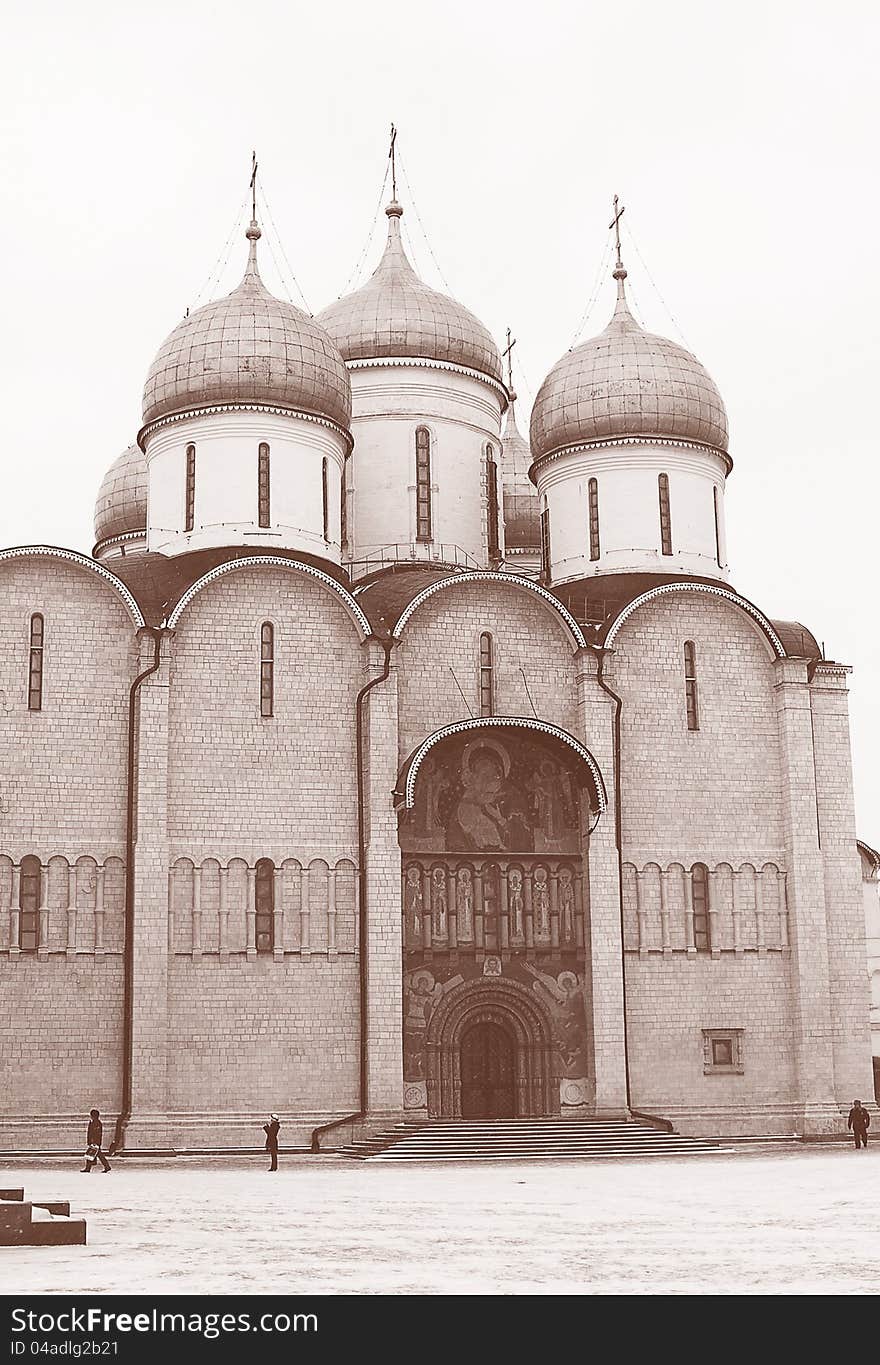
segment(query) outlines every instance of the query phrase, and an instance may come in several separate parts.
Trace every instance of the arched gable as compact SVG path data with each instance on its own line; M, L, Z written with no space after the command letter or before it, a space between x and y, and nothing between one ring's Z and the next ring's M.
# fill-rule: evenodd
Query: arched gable
M117 593L124 603L136 628L145 626L145 621L135 598L126 585L110 571L94 560L78 552L58 547L38 545L13 547L0 551L0 562L21 558L39 558L44 557L60 559L88 571L105 580Z
M602 814L607 808L607 793L601 771L594 757L584 745L567 731L548 722L522 717L485 716L456 722L441 728L425 739L406 760L400 772L395 793L404 809L410 810L414 807L416 781L421 764L434 746L450 736L470 731L478 731L488 728L517 728L535 731L551 736L570 748L587 768L597 810Z
M780 637L767 617L753 604L732 591L715 585L687 580L662 584L639 595L622 608L607 633L605 642L606 648L612 648L615 638L626 621L642 606L656 599L673 594L686 592L706 594L726 600L748 615L763 633L777 657L786 657L786 651Z
M187 607L204 588L226 574L249 568L272 567L303 574L321 582L331 589L340 598L363 640L372 634L371 626L366 616L349 591L330 575L305 562L280 556L249 556L228 561L215 567L196 581L181 597L168 619L168 627L172 629L176 627Z
M478 582L498 582L520 588L541 599L563 622L577 647L586 648L586 641L582 631L575 619L563 604L547 590L531 580L510 573L486 570L488 571L469 571L437 580L421 590L403 610L393 630L394 637L400 639L410 619L422 604L439 592Z

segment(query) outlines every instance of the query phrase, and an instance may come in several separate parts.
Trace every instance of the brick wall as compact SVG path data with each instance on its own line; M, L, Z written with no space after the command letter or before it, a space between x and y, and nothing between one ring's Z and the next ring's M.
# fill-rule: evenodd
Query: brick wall
M628 1037L632 1103L635 1108L670 1118L681 1131L690 1133L795 1132L798 1092L791 1038L792 1028L788 959L778 954L714 960L701 954L693 958L651 956L645 959L626 954ZM704 1074L703 1030L728 1030L743 1029L743 1074Z
M419 607L407 624L393 660L399 673L399 750L401 763L420 741L443 725L469 717L468 704L474 715L479 715L479 639L482 631L491 632L494 644L495 713L500 715L533 716L529 692L538 715L580 737L575 678L574 641L557 613L525 589L498 582L462 581L438 592Z
M0 1115L0 1146L78 1146L83 1138L83 1116L94 1105L111 1115L119 1104L122 1014L122 860L124 856L128 691L136 666L136 631L127 609L111 585L76 564L46 557L7 560L0 565ZM44 933L41 954L9 954L14 864L27 854L38 855L43 866ZM28 710L29 618L40 611L45 623L42 710Z
M779 859L784 843L781 803L781 772L770 646L741 610L704 593L678 594L643 605L622 627L606 670L607 679L624 700L622 716L623 839L624 857L640 865L651 859L665 865L673 861L762 865ZM688 731L685 706L684 641L695 642L700 729Z

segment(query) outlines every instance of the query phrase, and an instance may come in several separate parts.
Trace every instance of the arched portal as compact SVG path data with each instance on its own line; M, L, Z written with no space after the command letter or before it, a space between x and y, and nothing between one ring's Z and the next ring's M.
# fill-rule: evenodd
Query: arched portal
M494 724L451 727L419 748L415 779L403 778L411 798L400 812L404 962L404 1096L407 1109L433 1117L532 1117L559 1112L561 1095L567 1107L586 1109L595 1093L587 950L589 945L588 837L601 811L604 787L594 760L586 761L569 737L492 719Z
M514 980L494 977L458 984L445 996L432 1017L427 1039L427 1108L429 1117L475 1119L542 1116L559 1112L558 1054L555 1044L553 1020L537 998L531 997L527 987Z

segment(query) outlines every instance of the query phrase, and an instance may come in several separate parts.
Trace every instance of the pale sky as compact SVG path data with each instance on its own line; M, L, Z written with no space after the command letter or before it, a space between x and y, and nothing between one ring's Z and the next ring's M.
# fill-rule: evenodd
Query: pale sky
M606 245L613 193L626 205L624 247L635 311L648 328L684 340L713 374L728 407L734 468L728 483L727 524L732 584L771 616L803 620L833 657L853 665L851 705L859 834L880 845L880 645L877 628L877 385L880 289L876 270L879 20L875 3L631 3L369 3L159 0L135 8L101 0L56 1L7 10L0 58L4 297L0 544L51 543L91 551L93 502L104 471L138 431L142 383L154 352L211 276L247 193L251 148L258 150L262 186L287 258L313 312L345 290L370 238L393 119L407 177L399 186L416 265L429 283L452 290L502 341L508 324L515 332L521 427L543 375L572 342ZM235 287L247 256L240 231L221 279L200 301ZM613 282L606 277L582 335L601 331L612 309ZM384 228L381 214L358 279L376 264ZM260 258L268 285L284 294L264 237Z

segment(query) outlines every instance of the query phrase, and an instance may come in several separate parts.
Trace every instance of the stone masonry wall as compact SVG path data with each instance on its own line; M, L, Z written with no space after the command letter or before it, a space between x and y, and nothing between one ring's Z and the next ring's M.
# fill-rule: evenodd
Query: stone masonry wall
M74 563L37 555L0 563L0 1147L80 1147L88 1109L96 1104L111 1122L120 1100L122 1009L122 895L125 819L128 691L137 665L136 628L126 607L111 585ZM10 952L14 894L13 867L26 855L37 855L42 865L43 934L39 954ZM28 710L29 630L33 612L41 612L45 623L42 710Z
M492 634L494 651L495 714L533 717L530 693L537 715L581 737L577 709L576 668L573 637L555 611L527 590L499 582L464 581L438 592L421 605L407 623L393 659L399 674L399 750L401 763L425 737L445 725L466 718L479 715L479 639L483 630Z
M791 1043L790 975L787 957L781 954L715 959L702 954L689 959L679 956L641 958L628 952L625 959L628 1015L628 1043L633 1108L670 1118L681 1132L721 1134L797 1131L797 1080ZM742 1073L705 1071L703 1030L740 1030L742 1034Z

